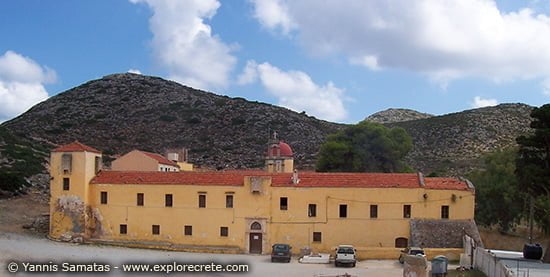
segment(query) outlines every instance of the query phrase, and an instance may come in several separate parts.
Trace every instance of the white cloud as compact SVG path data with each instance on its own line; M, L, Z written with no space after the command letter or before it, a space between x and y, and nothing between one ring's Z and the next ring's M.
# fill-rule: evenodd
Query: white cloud
M55 71L45 66L41 66L31 59L12 51L7 51L0 58L0 122L18 115L27 110L34 105L48 98L48 94L44 86L45 83L50 83L55 82L56 78Z
M246 65L242 73L238 76L237 83L240 85L244 85L249 84L255 82L258 76L257 71L257 64L254 60L249 60Z
M513 12L501 12L494 0L417 0L357 1L353 0L331 1L306 0L300 1L278 0L252 1L255 15L262 26L276 31L280 29L284 32L292 26L300 43L311 53L318 55L345 55L351 63L362 64L370 69L387 68L404 69L425 74L433 80L444 84L457 78L476 77L486 78L493 81L550 78L550 16L543 14L537 14L529 9L523 9ZM263 11L266 6L277 6L276 16Z
M471 103L471 107L474 108L478 108L490 106L496 106L498 103L499 102L495 99L484 99L479 96L475 96L473 102Z
M220 6L220 2L213 0L129 0L133 3L147 3L154 13L149 22L153 35L152 44L154 55L158 63L168 71L170 79L192 86L205 89L223 87L228 84L229 75L235 63L236 59L231 54L232 49L217 36L212 34L211 27L204 21L212 18Z
M313 82L309 75L301 71L284 71L268 63L256 64L258 63L249 60L241 76L248 76L242 79L248 81L242 83L253 82L258 79L268 92L278 98L278 104L298 112L304 111L319 118L332 121L338 121L347 118L347 113L343 104L344 90L335 86L331 81L325 85L321 86ZM255 77L248 78L250 75Z
M377 71L381 69L378 63L378 59L376 56L368 55L367 56L350 58L350 63L353 64L366 66L368 68L373 71Z
M280 30L283 34L287 34L296 27L295 24L291 18L286 5L283 0L248 0L254 4L254 17L261 22L262 25L270 29L276 29Z
M142 73L140 70L136 69L130 69L129 68L128 73L139 74L141 75Z

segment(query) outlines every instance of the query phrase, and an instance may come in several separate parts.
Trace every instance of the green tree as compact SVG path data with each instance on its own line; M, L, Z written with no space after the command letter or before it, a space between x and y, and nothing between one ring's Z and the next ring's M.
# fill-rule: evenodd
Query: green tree
M517 154L517 149L511 148L486 154L483 159L483 168L471 172L468 177L476 185L476 210L475 217L478 224L489 226L498 224L501 231L508 231L516 223L521 219L525 195L518 190L517 181L515 174L515 162Z
M330 172L397 172L410 171L410 169L403 160L405 156L412 148L412 139L404 129L397 127L389 129L380 124L364 121L338 132L328 137L326 142L321 146L317 163L317 171Z
M20 173L16 172L9 172L3 169L0 169L0 190L8 191L10 192L14 192L19 190L23 187L25 186L29 186L28 182L26 181L24 177L22 177Z
M516 162L516 174L518 178L519 188L527 192L534 200L534 221L548 234L550 234L550 104L546 104L532 111L531 116L533 119L530 126L534 129L534 133L529 136L522 136L517 139L519 146L518 156ZM550 262L550 242L544 258L545 262Z

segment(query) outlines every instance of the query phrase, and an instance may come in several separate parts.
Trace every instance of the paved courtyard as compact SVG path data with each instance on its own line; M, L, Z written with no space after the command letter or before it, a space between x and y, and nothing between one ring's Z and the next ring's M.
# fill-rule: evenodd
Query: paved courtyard
M64 262L77 263L97 263L108 264L113 267L118 265L119 269L111 268L110 272L103 274L107 276L128 276L120 267L125 263L168 264L174 262L182 264L192 264L197 263L202 264L214 262L220 264L248 264L250 268L249 273L204 273L182 274L188 276L261 276L265 277L272 276L334 276L348 273L352 276L402 276L402 266L395 261L383 260L371 260L358 262L356 268L335 268L333 264L300 264L294 258L290 264L282 263L271 263L268 255L244 255L222 254L194 253L138 249L95 245L84 245L55 242L42 237L0 232L0 276L5 276L9 274L7 267L13 261L17 262L20 271L24 268L22 263L27 262L45 264L60 264ZM140 276L157 276L164 275L164 273L147 273ZM40 276L40 274L27 274L19 272L16 276ZM58 273L52 276L59 276L63 275ZM66 274L74 276L76 274Z

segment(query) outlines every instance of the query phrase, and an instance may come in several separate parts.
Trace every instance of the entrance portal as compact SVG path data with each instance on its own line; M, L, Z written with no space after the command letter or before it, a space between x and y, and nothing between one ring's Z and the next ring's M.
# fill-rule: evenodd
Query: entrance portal
M250 233L250 238L249 242L250 248L249 253L254 254L261 254L262 252L262 233Z

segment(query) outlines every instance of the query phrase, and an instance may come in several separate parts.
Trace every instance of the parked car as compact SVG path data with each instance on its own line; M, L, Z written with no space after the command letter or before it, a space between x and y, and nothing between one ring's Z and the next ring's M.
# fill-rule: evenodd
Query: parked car
M335 266L337 267L341 265L350 265L355 268L356 262L356 249L351 245L339 245L336 249L335 262Z
M292 247L290 245L286 244L274 244L272 247L271 258L271 262L282 261L289 263L291 259L291 251Z
M426 256L424 251L422 248L418 247L408 247L402 250L401 251L399 258L399 262L402 264L404 263L404 259L406 255L420 255L424 257Z

